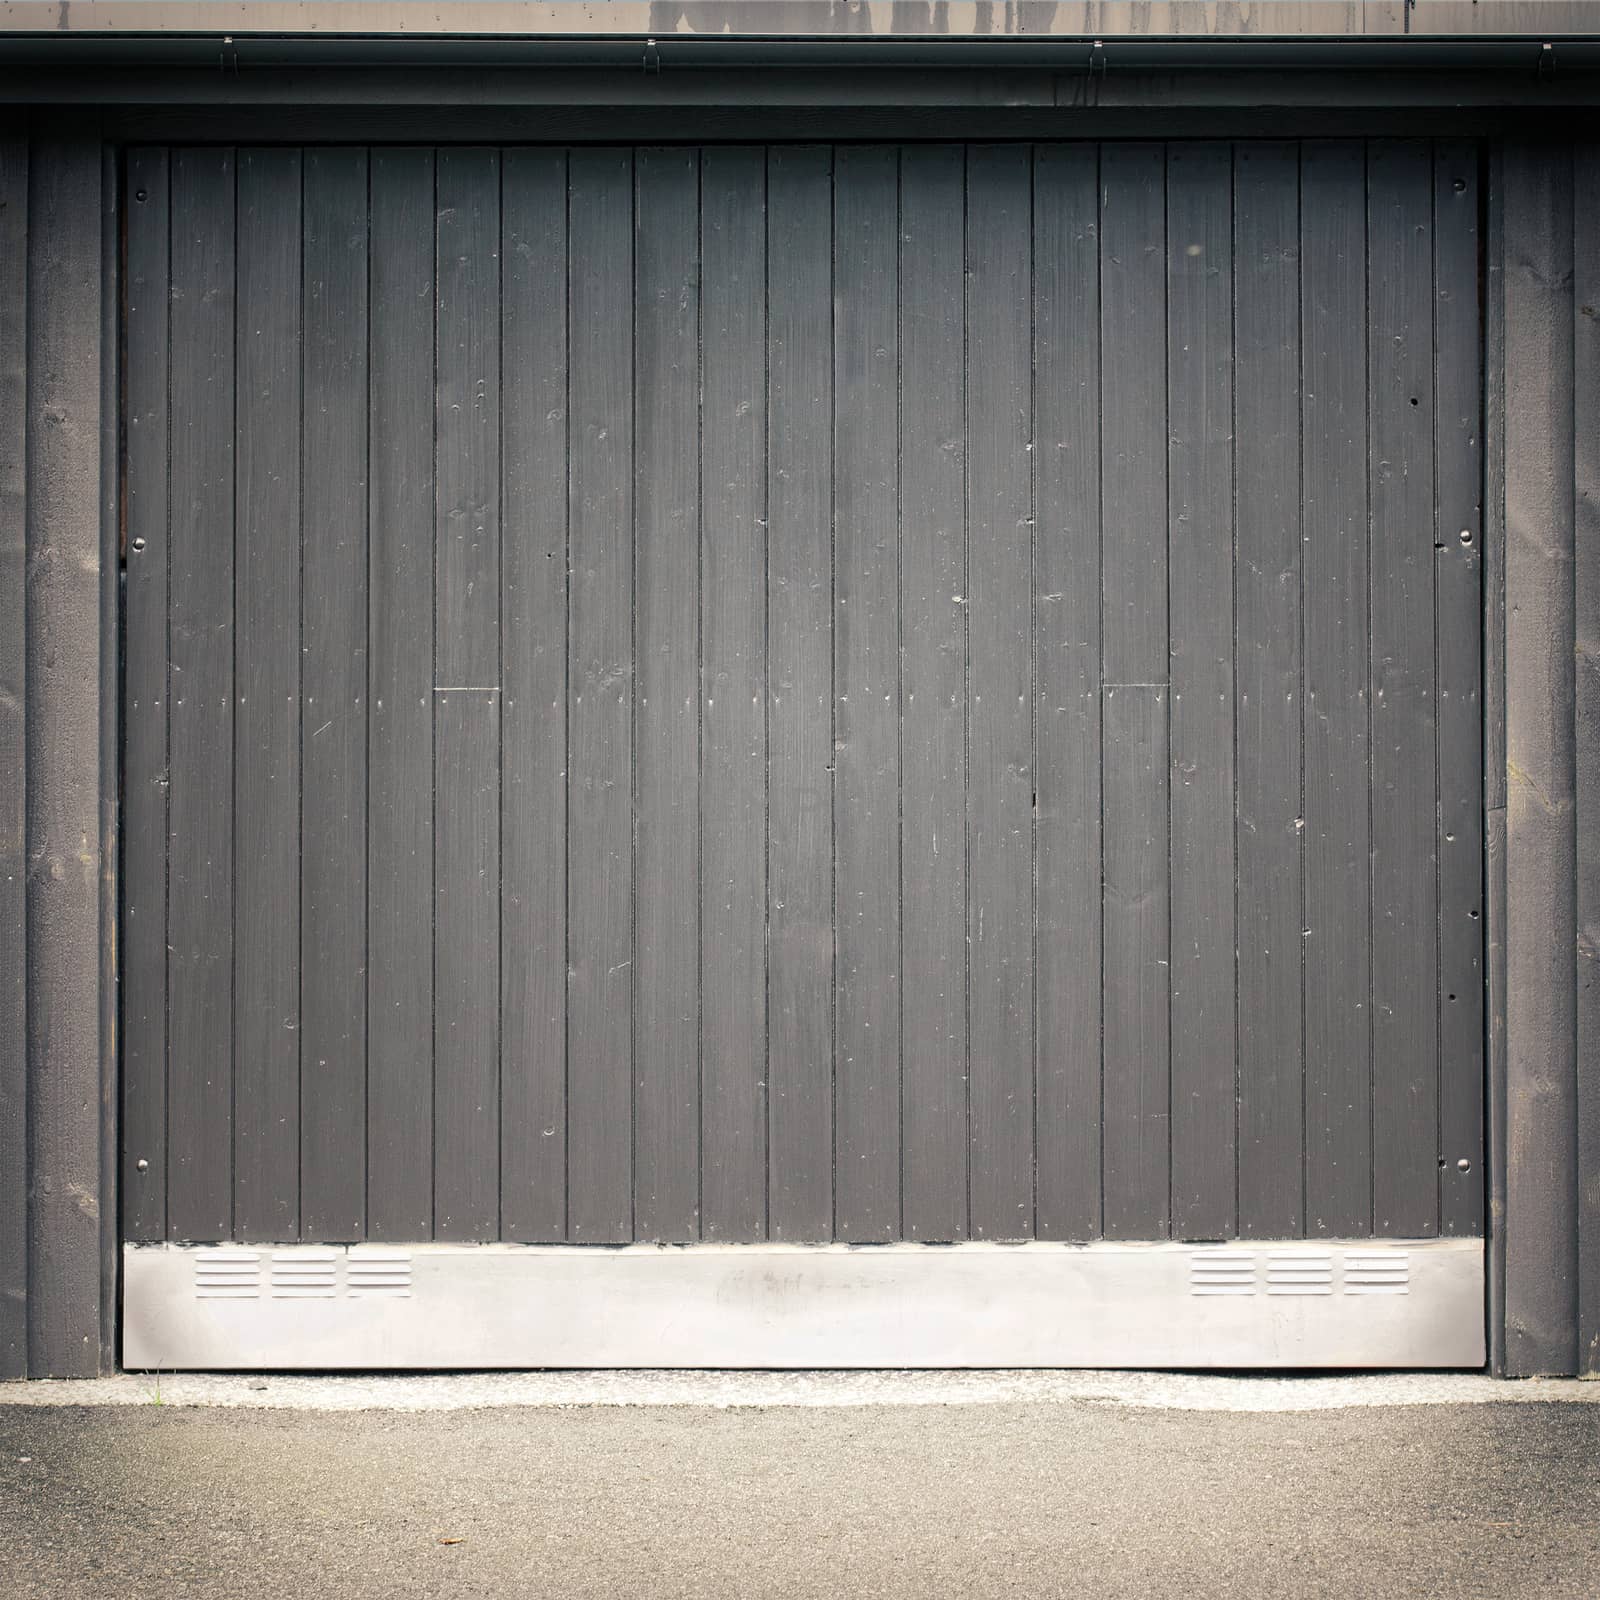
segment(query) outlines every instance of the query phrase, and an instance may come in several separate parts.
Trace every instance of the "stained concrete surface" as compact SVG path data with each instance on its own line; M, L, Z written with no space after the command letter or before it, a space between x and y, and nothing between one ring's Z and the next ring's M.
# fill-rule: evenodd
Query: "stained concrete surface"
M1079 1399L1047 1404L803 1406L599 1406L346 1412L161 1406L0 1405L0 1596L190 1596L362 1600L382 1596L1143 1596L1595 1596L1600 1593L1600 1407L1582 1402L1425 1404L1261 1411L1168 1409Z

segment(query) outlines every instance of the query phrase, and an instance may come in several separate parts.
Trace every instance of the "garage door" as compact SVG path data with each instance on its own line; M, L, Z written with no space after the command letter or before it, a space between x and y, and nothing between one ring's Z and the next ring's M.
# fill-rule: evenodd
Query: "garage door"
M136 149L127 156L125 296L126 718L122 1200L131 1365L1477 1362L1482 1356L1479 153L1468 145L1344 143L877 147Z

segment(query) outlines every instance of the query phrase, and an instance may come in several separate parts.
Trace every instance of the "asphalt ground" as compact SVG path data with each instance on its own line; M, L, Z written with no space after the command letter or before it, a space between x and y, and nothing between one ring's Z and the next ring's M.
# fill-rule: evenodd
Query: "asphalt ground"
M1600 1405L1581 1400L1323 1404L1292 1409L1207 1409L1104 1398L940 1402L936 1387L914 1403L797 1403L748 1404L603 1404L342 1410L157 1402L153 1380L127 1379L120 1404L31 1403L17 1390L0 1409L0 1596L188 1597L352 1600L383 1596L719 1597L808 1596L1600 1596Z

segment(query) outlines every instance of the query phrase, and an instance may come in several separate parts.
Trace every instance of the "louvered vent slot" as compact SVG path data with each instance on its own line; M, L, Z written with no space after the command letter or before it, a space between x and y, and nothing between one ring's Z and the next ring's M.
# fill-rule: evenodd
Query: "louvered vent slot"
M1256 1274L1253 1254L1248 1252L1217 1250L1198 1252L1191 1256L1190 1286L1192 1295L1253 1295L1256 1291Z
M239 1251L216 1251L197 1254L194 1258L194 1284L196 1299L257 1299L260 1293L260 1266L258 1253Z
M338 1251L298 1251L288 1254L275 1254L272 1259L271 1274L271 1293L274 1298L335 1298L337 1283Z
M1267 1294L1277 1296L1327 1296L1333 1294L1333 1260L1331 1254L1296 1252L1269 1252L1267 1276Z
M350 1298L405 1298L411 1295L411 1257L405 1252L371 1252L348 1256L346 1264L346 1287Z
M1401 1251L1385 1251L1365 1254L1352 1252L1344 1257L1344 1292L1348 1295L1404 1295L1409 1293L1410 1253Z

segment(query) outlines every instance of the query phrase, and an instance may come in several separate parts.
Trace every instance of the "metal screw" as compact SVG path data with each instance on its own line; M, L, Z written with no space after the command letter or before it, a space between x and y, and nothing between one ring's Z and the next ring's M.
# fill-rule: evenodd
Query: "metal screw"
M148 1160L144 1158L139 1158L136 1164L137 1170L142 1172L148 1170L149 1164Z
M1459 1170L1464 1173L1471 1169L1471 1161L1466 1158L1461 1158L1457 1164Z
M142 553L146 547L146 541L144 537L140 536L134 538L131 542L132 549L137 553Z

